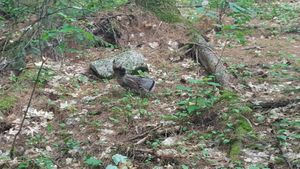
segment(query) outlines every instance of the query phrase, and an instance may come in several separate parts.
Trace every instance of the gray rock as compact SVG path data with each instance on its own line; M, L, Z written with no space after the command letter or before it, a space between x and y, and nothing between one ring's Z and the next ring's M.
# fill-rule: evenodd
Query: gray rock
M1 110L0 113L0 122L4 120L5 117L4 112L3 114Z
M161 144L164 146L171 146L175 145L178 140L178 138L176 137L170 137L166 138L164 141L163 140Z
M95 73L95 74L101 78L111 78L113 75L113 68L112 70L113 60L117 61L116 62L116 64L120 65L126 69L129 73L138 69L142 69L147 70L147 67L143 60L145 60L143 54L142 54L139 52L132 50L131 50L119 54L115 56L109 57L105 59L101 59L91 62L90 67Z

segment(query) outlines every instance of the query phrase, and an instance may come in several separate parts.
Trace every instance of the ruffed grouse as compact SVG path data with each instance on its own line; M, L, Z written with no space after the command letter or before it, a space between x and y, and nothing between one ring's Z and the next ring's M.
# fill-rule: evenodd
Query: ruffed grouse
M145 77L141 77L132 75L126 73L126 69L121 66L116 64L114 60L113 63L113 68L114 74L116 78L118 83L124 88L132 91L135 93L141 94L145 94L150 92L154 90L155 85L155 81L153 79Z

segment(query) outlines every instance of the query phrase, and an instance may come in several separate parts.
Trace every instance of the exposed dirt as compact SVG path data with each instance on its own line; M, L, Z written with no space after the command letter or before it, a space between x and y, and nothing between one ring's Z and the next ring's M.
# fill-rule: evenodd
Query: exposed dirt
M22 155L29 159L33 159L43 155L51 158L59 168L84 168L83 158L88 155L101 159L105 166L112 163L111 156L118 153L129 157L134 168L152 168L156 166L162 166L166 168L180 168L184 164L193 168L235 168L228 155L230 146L211 139L199 139L217 131L222 131L226 126L219 117L228 109L224 103L220 103L216 108L208 111L207 115L200 119L194 118L192 124L166 120L162 116L176 113L178 109L177 102L188 95L177 91L176 86L180 85L193 86L185 83L182 79L193 78L199 79L205 75L202 69L191 60L187 59L177 62L171 61L179 57L173 44L183 44L189 41L188 31L183 25L171 25L160 21L150 14L131 7L125 7L116 12L98 14L87 19L97 25L92 30L97 35L104 35L102 31L111 29L98 26L110 22L118 23L119 32L105 37L110 42L119 45L120 49L107 49L99 47L87 50L76 57L68 57L61 65L54 61L48 59L46 66L53 70L55 74L45 85L39 87L33 98L32 107L39 111L51 112L46 117L37 115L29 115L25 122L25 126L18 143L22 137L22 143L18 145ZM299 99L300 77L299 65L300 53L300 34L283 34L267 37L249 34L247 46L236 45L232 40L227 42L230 46L225 49L222 56L229 66L236 66L233 72L244 86L241 95L243 102L262 102L288 98L295 99L293 103L277 108L254 109L248 117L253 124L254 136L245 139L241 157L242 166L248 167L253 164L264 164L273 168L287 168L287 162L278 160L284 153L295 168L300 166L299 160L300 156L299 138L287 138L285 147L282 151L277 144L276 123L283 120L299 123L300 119ZM116 84L116 80L99 80L89 70L89 61L110 56L122 51L122 48L133 48L144 54L150 67L149 75L158 81L157 87L154 94L144 99L129 93ZM4 154L10 150L13 136L19 127L23 109L28 102L31 93L32 83L28 83L23 89L13 93L18 93L18 104L3 118L11 123L0 122L0 154ZM225 39L220 38L214 45L216 52L221 55ZM177 140L176 144L167 145L157 144L171 137ZM299 125L294 126L287 122L286 124L293 134L299 134ZM12 85L8 75L1 80L6 87ZM18 163L8 162L10 167L15 168ZM28 63L27 67L37 67L32 63ZM257 117L264 117L264 121L257 121ZM6 92L12 92L12 88ZM205 24L209 23L204 19Z

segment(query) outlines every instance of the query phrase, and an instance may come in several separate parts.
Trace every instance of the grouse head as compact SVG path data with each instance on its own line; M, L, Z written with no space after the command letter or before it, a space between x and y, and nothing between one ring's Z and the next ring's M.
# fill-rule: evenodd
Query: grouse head
M115 60L113 60L113 71L115 76L120 77L126 76L125 75L126 73L126 69L124 68L120 65L116 64Z

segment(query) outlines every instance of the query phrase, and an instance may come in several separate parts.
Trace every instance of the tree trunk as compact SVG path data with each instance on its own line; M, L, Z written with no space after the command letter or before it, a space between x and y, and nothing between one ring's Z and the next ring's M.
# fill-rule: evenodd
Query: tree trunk
M230 88L234 88L237 83L237 79L235 78L230 74L226 71L226 67L222 60L217 55L210 46L201 35L196 35L195 38L194 43L191 44L190 49L191 49L190 53L193 58L202 65L207 72L211 74L214 74L216 78L216 81L220 83L225 87Z

